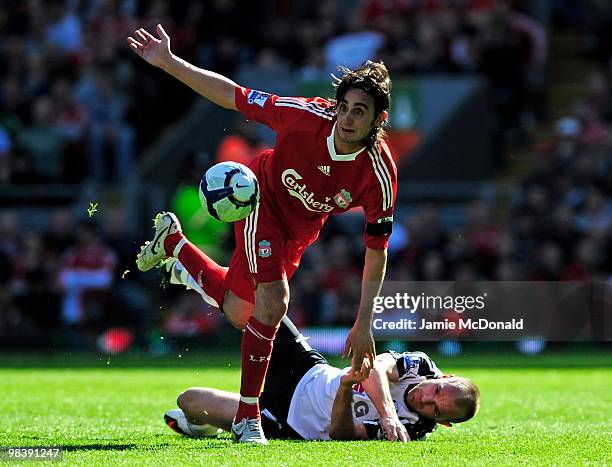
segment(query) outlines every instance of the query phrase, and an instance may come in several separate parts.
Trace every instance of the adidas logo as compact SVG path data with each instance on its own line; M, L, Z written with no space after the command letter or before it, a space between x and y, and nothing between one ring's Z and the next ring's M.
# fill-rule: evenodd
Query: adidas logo
M318 166L318 168L324 175L329 176L330 176L330 166L326 165L324 166Z

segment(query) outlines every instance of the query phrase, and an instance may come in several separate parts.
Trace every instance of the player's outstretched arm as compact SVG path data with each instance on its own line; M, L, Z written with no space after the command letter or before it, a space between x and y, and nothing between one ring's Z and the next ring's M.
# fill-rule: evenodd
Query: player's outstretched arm
M173 54L170 48L170 38L159 23L156 28L159 38L154 36L143 28L137 29L132 36L127 37L127 41L132 51L138 55L148 63L162 69L172 76L185 84L210 101L226 109L237 110L235 103L235 91L237 84L228 78L219 74L199 68Z
M333 440L345 440L343 441L362 439L368 439L366 431L361 424L356 426L353 418L352 407L353 392L352 387L355 383L360 383L367 379L370 374L371 368L368 360L364 360L360 370L351 369L349 373L341 377L340 383L332 408L329 436Z
M400 423L390 391L389 381L398 379L394 373L396 366L396 360L389 353L379 355L375 360L373 368L369 377L361 383L364 389L379 413L381 417L380 422L388 440L405 442L409 440L405 427Z
M344 358L348 357L351 352L353 353L352 365L353 369L358 368L364 358L368 358L372 367L376 356L375 347L371 328L374 298L378 295L385 275L386 267L387 253L386 249L381 250L369 248L366 248L365 260L362 278L361 299L358 314L354 325L347 338L343 355Z

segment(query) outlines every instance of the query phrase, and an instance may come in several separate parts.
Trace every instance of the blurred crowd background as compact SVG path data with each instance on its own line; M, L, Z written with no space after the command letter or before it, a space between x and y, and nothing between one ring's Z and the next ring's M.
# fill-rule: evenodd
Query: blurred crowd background
M138 273L133 262L140 243L149 236L149 230L133 228L122 195L142 166L147 153L194 104L195 94L133 56L124 39L138 27L162 23L172 38L173 52L193 62L231 77L243 70L270 71L284 69L305 80L329 79L341 57L349 55L357 64L371 57L384 59L394 80L423 74L480 75L487 81L491 134L502 152L492 176L506 196L485 195L462 201L423 201L400 206L389 248L388 280L484 280L609 281L612 266L612 6L597 1L425 0L282 0L259 2L224 0L172 2L168 0L4 0L0 6L0 347L45 347L91 349L107 329L128 329L110 337L154 350L160 336L215 336L227 325L218 312L207 308L195 293L159 288L157 276ZM291 317L302 326L346 326L353 323L360 292L363 218L353 212L330 220L318 242L309 249L292 283ZM196 244L227 265L233 242L229 227L210 220L190 201L203 170L217 160L248 161L270 142L239 118L211 153L193 153L182 169L183 178L166 205L188 219ZM562 108L548 96L558 76L551 72L550 39L569 32L580 54L579 92ZM51 190L54 185L81 193L78 206L59 197L39 196L36 223L23 216L23 199L11 196L20 188ZM88 214L85 203L103 189L112 196ZM514 160L515 150L524 155Z

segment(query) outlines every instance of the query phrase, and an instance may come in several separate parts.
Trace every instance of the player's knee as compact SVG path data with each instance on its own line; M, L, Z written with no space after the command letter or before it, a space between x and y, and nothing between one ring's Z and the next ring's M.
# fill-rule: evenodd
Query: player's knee
M287 312L289 301L289 288L287 282L285 280L258 284L256 292L256 308L259 308L261 315L266 317L268 321L278 323L282 317Z
M230 290L228 290L225 296L223 304L223 312L225 313L226 317L233 326L239 329L244 329L249 318L253 314L254 304L240 298Z
M177 405L186 415L194 410L194 406L195 407L200 396L199 391L195 388L190 388L180 393L177 399Z

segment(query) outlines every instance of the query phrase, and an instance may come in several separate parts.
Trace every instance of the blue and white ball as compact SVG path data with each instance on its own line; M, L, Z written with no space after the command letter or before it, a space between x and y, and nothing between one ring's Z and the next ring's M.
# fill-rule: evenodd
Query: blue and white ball
M259 201L259 186L256 176L249 168L242 164L232 161L219 163L209 168L201 179L199 190L200 199L201 203L213 217L223 222L235 222L245 218L254 210Z

